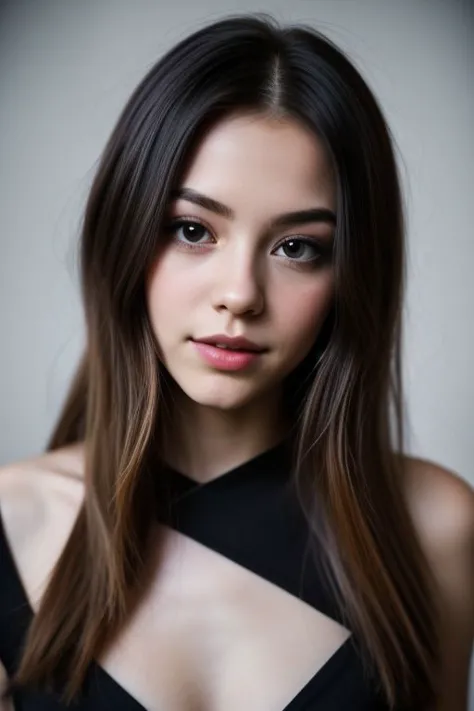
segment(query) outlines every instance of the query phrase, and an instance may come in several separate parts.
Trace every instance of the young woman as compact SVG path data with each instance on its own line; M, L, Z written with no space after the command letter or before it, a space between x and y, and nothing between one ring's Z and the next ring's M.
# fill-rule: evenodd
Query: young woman
M324 36L305 26L281 27L267 15L231 16L201 29L179 43L154 66L130 98L106 147L87 204L81 242L82 288L87 328L86 349L46 454L4 467L0 474L0 656L5 682L4 704L26 711L72 708L135 711L330 711L390 709L464 711L474 622L472 606L473 491L456 475L430 462L403 455L400 341L404 275L404 231L401 193L390 132L375 98L347 57Z

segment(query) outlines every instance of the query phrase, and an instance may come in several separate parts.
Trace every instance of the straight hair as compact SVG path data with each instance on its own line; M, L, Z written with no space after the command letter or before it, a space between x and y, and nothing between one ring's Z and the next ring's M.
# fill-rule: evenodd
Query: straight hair
M7 691L24 686L61 687L66 702L78 695L88 666L121 629L143 591L146 569L147 537L154 519L153 484L162 471L161 444L167 421L166 371L160 361L146 306L145 279L163 241L163 227L171 195L205 132L230 115L248 114L298 122L322 142L333 166L337 189L337 220L334 251L335 301L310 353L284 382L289 407L294 408L294 444L292 473L309 530L308 545L323 554L327 573L347 627L355 634L367 676L376 676L389 706L422 709L434 702L440 655L434 581L410 517L403 487L405 473L401 363L402 311L405 283L405 218L393 137L374 94L344 52L322 33L304 24L282 26L264 12L250 15L231 15L199 29L173 46L148 72L125 105L101 157L85 209L80 243L81 283L86 325L86 347L46 450L50 451L78 441L85 444L85 495L75 523L26 636L22 659Z

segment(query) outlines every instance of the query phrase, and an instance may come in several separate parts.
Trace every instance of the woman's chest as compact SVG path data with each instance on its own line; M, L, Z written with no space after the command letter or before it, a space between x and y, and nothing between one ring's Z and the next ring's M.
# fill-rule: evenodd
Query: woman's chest
M98 662L112 678L149 711L224 711L252 711L282 711L345 641L349 634L346 629L298 598L226 557L167 527L158 528L164 537L147 592L126 626Z

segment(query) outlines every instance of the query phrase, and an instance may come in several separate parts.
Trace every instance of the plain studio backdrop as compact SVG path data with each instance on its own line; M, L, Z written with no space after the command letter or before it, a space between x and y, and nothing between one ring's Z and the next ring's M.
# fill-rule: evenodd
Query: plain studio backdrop
M83 344L84 328L78 287L77 244L81 214L100 153L127 98L149 68L172 44L207 23L233 12L267 11L283 22L305 22L317 27L346 50L378 97L395 137L408 217L408 286L405 305L404 363L408 452L443 464L474 484L474 314L473 166L474 162L474 5L468 0L301 0L260 2L160 0L38 0L0 1L0 464L32 455L43 448L55 420ZM474 711L474 685L471 673L471 707Z

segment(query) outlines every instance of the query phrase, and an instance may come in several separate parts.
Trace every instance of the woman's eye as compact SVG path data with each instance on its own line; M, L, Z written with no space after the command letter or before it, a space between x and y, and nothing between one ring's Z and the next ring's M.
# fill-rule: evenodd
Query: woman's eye
M283 255L285 258L300 262L312 262L317 260L321 255L321 250L312 240L299 238L293 238L287 240L280 245L275 253L283 249Z
M176 241L186 244L199 245L206 234L209 235L209 231L200 223L195 221L180 219L169 223L165 228L166 232L175 236Z
M189 249L206 245L212 242L212 237L209 231L204 225L197 221L184 218L180 218L170 222L165 227L165 232L172 235L175 242ZM314 240L306 238L289 238L280 244L279 246L273 253L295 263L313 263L320 259L324 256L324 250ZM283 254L278 255L278 252L283 252Z

